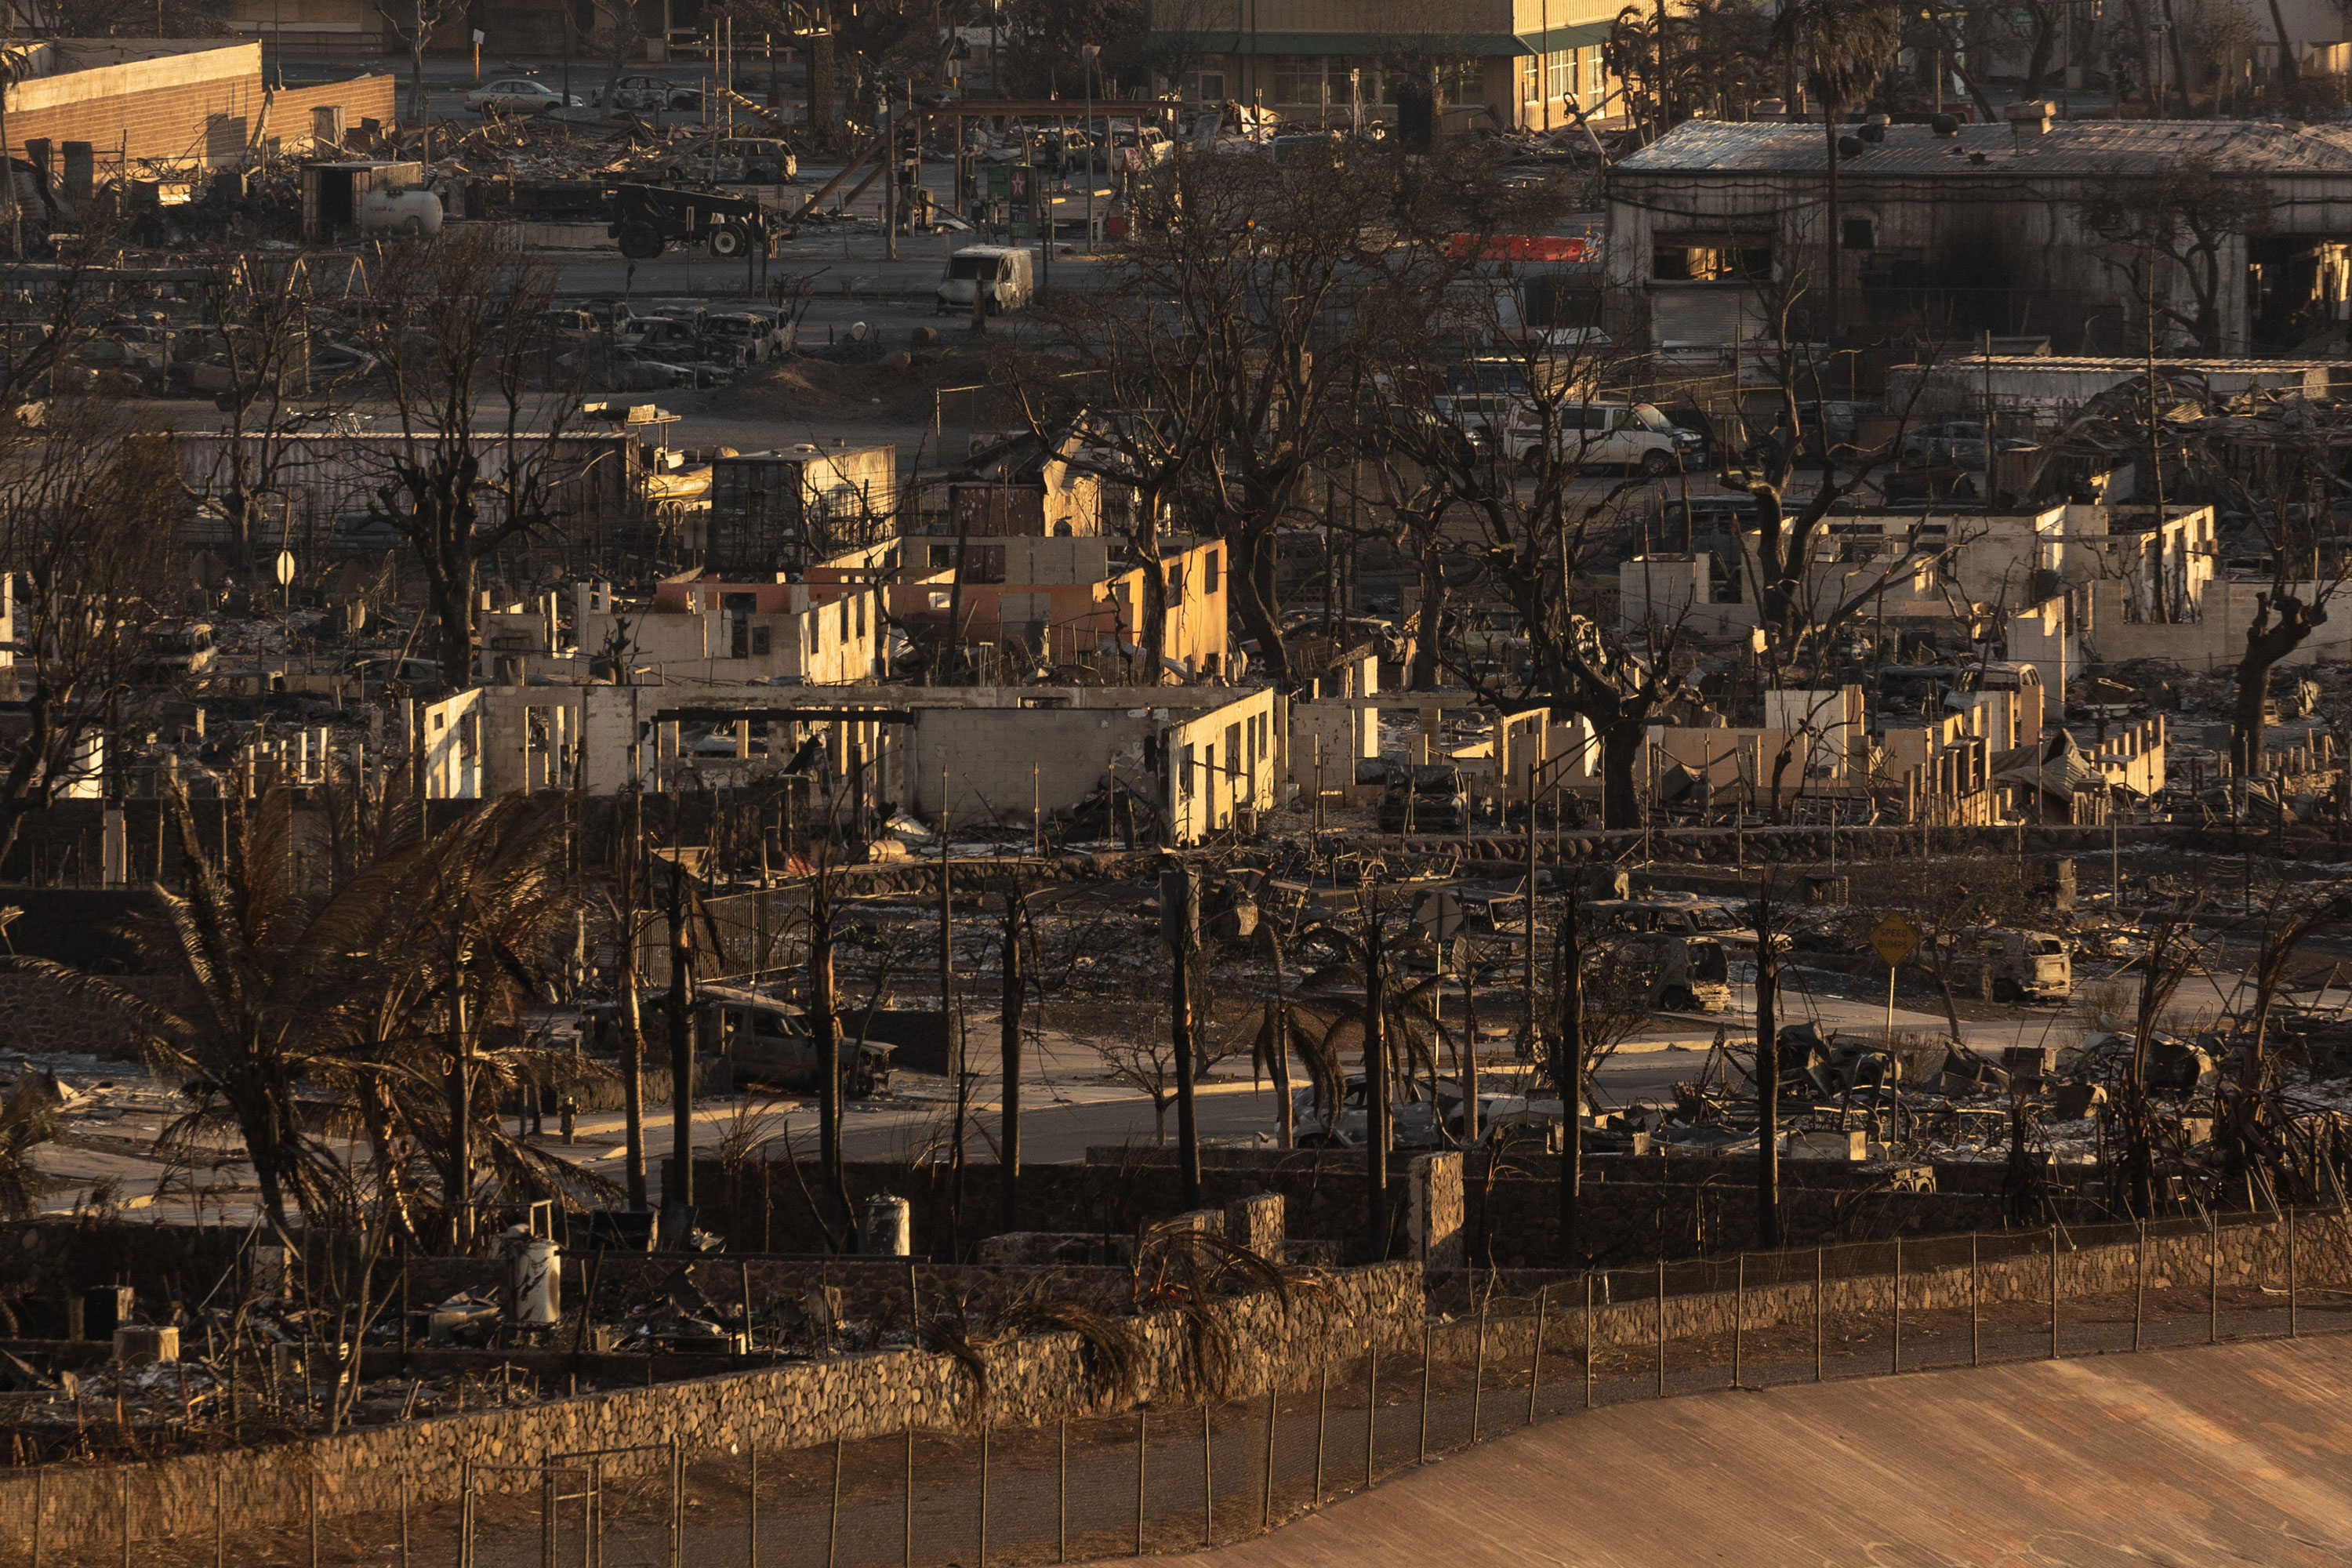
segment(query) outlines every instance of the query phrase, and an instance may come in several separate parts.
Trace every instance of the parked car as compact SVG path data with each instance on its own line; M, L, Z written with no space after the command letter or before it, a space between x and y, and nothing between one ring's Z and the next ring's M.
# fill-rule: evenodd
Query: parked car
M950 255L935 293L939 310L970 312L976 296L983 300L986 314L993 315L1027 307L1034 296L1034 272L1031 252L1019 247L974 246L960 248Z
M1619 466L1653 477L1705 466L1707 459L1706 441L1702 434L1676 426L1651 404L1563 403L1555 429L1565 456L1594 466Z
M698 87L680 85L655 76L632 75L620 78L609 96L599 89L595 100L614 108L643 112L658 112L664 110L696 110L701 107L702 92Z
M1652 932L1632 935L1612 945L1610 963L1643 983L1647 1007L1671 1012L1722 1012L1728 1008L1731 998L1727 952L1722 943L1711 938Z
M499 79L467 95L466 108L479 114L524 115L539 114L559 108L580 108L586 107L575 94L568 97L541 82L527 78Z
M1472 418L1489 434L1484 438L1502 445L1507 458L1522 466L1531 465L1543 454L1548 423L1550 442L1562 460L1590 467L1618 467L1654 477L1705 466L1708 457L1705 436L1676 425L1652 404L1566 403L1552 404L1549 423L1544 407L1530 398L1498 393L1460 395L1447 401L1471 406L1464 420L1466 429Z
M731 357L738 364L750 364L782 359L791 350L793 335L791 324L769 310L715 314L704 322L705 345L716 359Z
M1969 928L1943 939L1953 950L1946 963L1954 988L1983 992L1996 1002L2065 1002L2072 991L2071 957L2064 942L2051 933L1994 927Z
M714 144L688 142L673 156L667 169L672 183L709 182L722 184L776 184L792 183L797 174L797 160L788 145L780 140L757 138L721 138Z
M692 357L701 350L701 321L683 316L635 316L625 327L616 329L615 341L618 347L634 352L673 357Z
M719 377L706 367L675 362L641 352L623 350L612 355L610 374L616 390L635 392L690 388L716 384Z
M1130 121L1115 121L1110 123L1108 148L1098 145L1093 165L1101 172L1145 173L1159 166L1173 155L1174 144L1165 132L1153 126L1138 127Z
M1451 763L1419 764L1398 763L1386 764L1385 788L1376 814L1380 831L1441 835L1462 831L1469 810L1469 791L1462 772Z
M1906 465L1927 467L1949 467L1968 470L1981 470L1986 463L1985 426L1978 421L1952 421L1906 432L1901 443L1901 455ZM2033 444L2020 437L1997 437L2000 450L2018 449Z
M1525 398L1505 392L1476 392L1443 395L1432 399L1431 413L1437 419L1460 430L1472 447L1483 454L1507 448L1515 461L1519 454L1511 440L1511 430L1529 410Z

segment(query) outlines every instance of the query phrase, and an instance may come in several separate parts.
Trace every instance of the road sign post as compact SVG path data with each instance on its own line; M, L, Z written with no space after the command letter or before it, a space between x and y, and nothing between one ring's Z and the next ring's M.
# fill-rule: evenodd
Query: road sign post
M1885 1033L1885 1044L1891 1054L1896 975L1901 965L1910 958L1919 945L1919 934L1899 913L1890 913L1875 925L1868 934L1869 944L1889 969Z

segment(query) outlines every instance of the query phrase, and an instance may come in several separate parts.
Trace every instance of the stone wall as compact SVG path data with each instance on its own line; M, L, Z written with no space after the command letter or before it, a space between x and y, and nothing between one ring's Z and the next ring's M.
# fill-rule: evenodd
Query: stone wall
M2128 1294L2142 1283L2151 1290L2254 1288L2284 1295L2288 1281L2287 1229L2281 1222L2246 1219L2206 1230L2148 1237L2144 1267L2138 1243L2131 1239L2080 1247L2060 1230L2056 1250L2060 1301ZM2011 1303L2043 1304L2051 1297L2051 1254L2044 1233L2013 1232L1984 1239L2000 1250L1975 1264L1940 1260L1967 1253L1961 1238L1944 1238L1930 1263L1913 1254L1900 1279L1901 1306L1906 1313ZM1676 1295L1672 1279L1664 1305L1664 1332L1670 1340L1730 1336L1738 1325L1749 1331L1809 1325L1813 1320L1815 1285L1802 1258L1781 1254L1804 1278L1775 1283L1750 1282L1744 1290L1715 1288ZM1528 1297L1550 1286L1549 1346L1584 1344L1581 1276L1506 1273L1495 1283L1517 1298L1511 1315L1489 1318L1487 1355L1528 1355L1537 1320L1523 1313ZM2298 1216L2294 1269L2303 1289L2341 1289L2352 1284L2352 1220L2331 1211L2309 1211ZM1591 1336L1605 1348L1654 1344L1660 1331L1658 1297L1639 1270L1600 1277L1636 1298L1595 1303ZM1825 1318L1891 1319L1896 1286L1889 1248L1870 1274L1829 1274L1821 1283L1821 1311ZM1438 1354L1470 1356L1478 1332L1475 1313L1432 1330ZM1727 1267L1712 1268L1717 1287L1730 1283Z
M1160 1311L1140 1319L1132 1386L1110 1384L1076 1332L1027 1336L978 1348L979 1373L956 1356L900 1349L856 1353L647 1388L606 1391L509 1409L353 1430L297 1447L179 1458L110 1470L48 1467L41 1491L45 1551L98 1551L120 1540L121 1488L129 1487L134 1536L162 1534L182 1520L210 1516L217 1483L229 1513L259 1527L299 1522L314 1481L324 1518L454 1500L467 1463L527 1464L556 1452L677 1444L692 1452L745 1442L797 1448L900 1432L1034 1426L1160 1401L1194 1402L1205 1392L1239 1399L1305 1387L1318 1366L1357 1355L1371 1344L1400 1351L1419 1344L1425 1303L1417 1266L1395 1263L1303 1279L1287 1291L1219 1300L1210 1310L1211 1332L1181 1311ZM34 1481L21 1473L0 1482L0 1520L30 1530ZM667 1461L647 1452L647 1470Z

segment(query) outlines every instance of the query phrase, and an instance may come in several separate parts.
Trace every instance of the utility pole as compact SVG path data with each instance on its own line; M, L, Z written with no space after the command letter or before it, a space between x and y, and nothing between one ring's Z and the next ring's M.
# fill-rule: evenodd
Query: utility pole
M854 1239L856 1228L846 1204L840 1141L843 1079L834 957L835 938L829 868L821 867L813 891L809 921L810 1004L815 1035L821 1126L820 1154L824 1181L843 1201L845 1233Z
M1770 875L1768 869L1760 884L1757 917L1758 950L1755 1007L1757 1035L1755 1057L1758 1090L1759 1187L1758 1240L1760 1247L1769 1250L1781 1246L1778 1135L1777 1131L1779 1059L1777 1046L1777 962L1770 910Z
M877 109L882 124L884 180L883 192L883 213L885 241L885 260L896 260L898 256L897 237L897 186L898 174L895 125L891 118L890 99L887 81L878 88Z
M1192 1003L1191 962L1198 932L1197 870L1172 858L1160 877L1162 935L1172 954L1171 994L1171 1046L1175 1058L1181 1166L1186 1211L1198 1210L1202 1203L1195 1099L1194 1063L1195 1041Z
M1535 913L1538 877L1537 816L1536 807L1538 779L1542 764L1538 762L1528 768L1526 805L1526 886L1523 908L1525 919L1524 987L1524 1016L1519 1057L1522 1061L1532 1061L1537 1057L1538 1031Z
M1021 1171L1021 1101L1024 977L1021 955L1019 918L1021 904L1017 882L1006 891L1001 942L1003 985L1001 1006L1001 1123L999 1157L1002 1189L1002 1226L1006 1231L1018 1230Z
M629 817L631 830L623 847L619 1016L625 1111L625 1158L627 1203L632 1212L645 1213L648 1207L644 1128L643 1072L645 1047L640 997L639 942L643 934L639 923L646 885L641 786L635 782L636 748L633 745Z
M965 1069L961 1037L952 1026L954 970L953 965L953 929L951 901L951 847L949 835L948 770L942 766L940 807L939 816L941 867L939 913L939 978L942 1026L947 1043L946 1053L951 1081L961 1086ZM959 1124L956 1135L960 1148L963 1130Z
M670 969L667 1005L673 1111L672 1171L665 1184L665 1214L668 1243L676 1248L687 1248L693 1220L692 1115L694 1062L692 962L692 937L682 860L673 857L667 914Z
M1580 887L1572 877L1568 881L1560 916L1559 955L1560 1009L1553 1075L1563 1104L1559 1227L1560 1250L1565 1267L1581 1268L1584 1253L1580 1237L1581 1132L1580 1115L1583 1062Z
M1096 185L1095 155L1099 151L1104 154L1105 173L1108 169L1110 149L1106 145L1095 146L1095 118L1093 109L1093 96L1096 64L1099 52L1099 45L1081 45L1081 58L1086 100L1086 121L1082 141L1089 143L1086 153L1086 248L1088 256L1094 253L1094 197ZM1107 144L1110 139L1106 134L1102 142Z
M462 928L452 932L449 1017L451 1027L448 1076L446 1087L450 1123L447 1205L447 1237L452 1255L467 1252L472 1239L469 1068L470 1062L464 985L465 946Z
M1273 949L1273 994L1266 1006L1265 1029L1267 1058L1277 1101L1278 1147L1286 1152L1296 1148L1295 1105L1293 1100L1288 1058L1287 1008L1284 992L1284 956L1279 933L1269 928L1267 934Z

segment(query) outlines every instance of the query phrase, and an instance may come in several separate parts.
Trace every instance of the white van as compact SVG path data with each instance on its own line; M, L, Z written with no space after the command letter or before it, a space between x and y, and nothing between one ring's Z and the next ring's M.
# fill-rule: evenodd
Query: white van
M939 313L970 313L977 292L985 300L985 310L990 316L1024 308L1033 302L1035 286L1032 253L1024 247L973 245L952 251L936 291Z
M1594 467L1620 466L1652 478L1706 465L1706 439L1699 433L1676 426L1651 404L1562 403L1555 406L1552 429L1554 445L1563 459ZM1512 432L1512 458L1520 464L1530 464L1539 456L1543 440L1543 420L1539 410L1523 402Z

